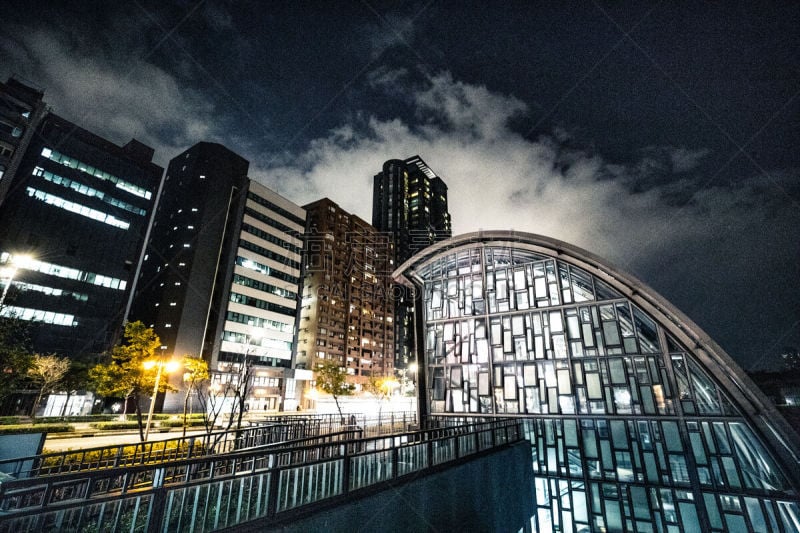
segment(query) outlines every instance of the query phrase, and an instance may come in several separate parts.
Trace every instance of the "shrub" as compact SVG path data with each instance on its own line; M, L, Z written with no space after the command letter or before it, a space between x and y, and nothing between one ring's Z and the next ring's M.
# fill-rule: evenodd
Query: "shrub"
M113 450L112 456L108 454L108 449L104 454L102 450L82 451L78 450L73 453L67 453L62 456L58 455L44 458L41 467L56 467L62 464L87 464L102 461L114 461L117 457L117 450ZM152 453L154 460L158 460L165 455L179 458L188 454L189 443L166 442L165 449L156 444L150 443L143 444L149 447L154 446ZM142 443L123 446L118 457L123 460L129 460L134 457L141 456L143 450ZM192 449L192 456L196 457L204 455L208 452L201 442L196 442ZM44 449L42 454L54 453L50 450Z
M74 431L74 427L66 423L58 424L52 423L50 424L38 424L34 426L30 424L18 425L6 425L0 426L0 434L29 433L39 433L43 432L50 433L62 433Z
M10 425L19 424L20 417L16 416L3 416L1 417L0 418L0 425Z
M182 417L178 419L163 420L159 422L159 427L166 428L183 427L183 422ZM206 424L202 418L187 418L186 422L189 427L203 426Z
M111 421L118 419L118 415L109 415L105 414L103 415L88 415L76 416L54 417L40 417L33 421L34 424L65 422L96 422Z
M134 421L110 421L108 422L95 422L88 424L93 428L101 430L133 429L138 429L138 422Z

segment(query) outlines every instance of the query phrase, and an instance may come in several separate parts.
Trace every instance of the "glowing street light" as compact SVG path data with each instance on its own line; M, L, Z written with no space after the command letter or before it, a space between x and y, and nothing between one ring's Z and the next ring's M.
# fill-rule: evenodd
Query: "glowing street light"
M155 366L157 366L157 370L153 392L151 399L147 420L144 436L144 441L148 441L148 438L154 412L154 408L160 382L162 371L164 371L168 374L175 371L180 367L180 363L176 361L163 361L163 358L156 361L152 360L148 360L143 363L145 370L150 370Z
M0 308L2 308L8 292L12 284L14 278L18 270L23 268L27 268L34 259L28 255L17 255L9 254L7 263L11 265L0 269L0 278L6 278L6 282L2 294L0 297Z

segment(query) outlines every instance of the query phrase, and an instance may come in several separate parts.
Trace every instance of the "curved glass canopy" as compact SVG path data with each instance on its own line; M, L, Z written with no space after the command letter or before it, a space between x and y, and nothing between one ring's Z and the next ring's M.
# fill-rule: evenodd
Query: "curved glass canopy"
M495 232L460 236L430 247L408 261L395 272L395 279L415 288L420 372L420 405L425 414L457 417L498 416L522 418L531 445L537 510L530 523L531 531L800 531L797 490L797 449L796 436L734 362L693 323L652 290L589 253L562 242L530 234Z

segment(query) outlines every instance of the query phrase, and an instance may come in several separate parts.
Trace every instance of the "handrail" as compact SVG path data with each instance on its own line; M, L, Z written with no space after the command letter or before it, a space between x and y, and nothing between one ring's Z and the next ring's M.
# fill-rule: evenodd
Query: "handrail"
M31 456L0 460L0 470L17 478L39 477L87 470L131 466L139 464L164 462L183 458L198 457L211 454L226 453L232 450L319 435L319 427L312 424L295 424L262 424L242 428L167 439L61 451Z
M303 446L238 450L225 455L181 459L165 463L71 473L35 479L14 480L0 485L0 531L96 528L100 530L114 530L122 519L127 527L152 531L188 531L193 524L202 522L204 530L218 529L257 519L277 520L319 501L355 493L367 487L400 479L404 476L448 464L488 449L524 439L519 420L506 419L455 427L426 429L385 436L354 439Z
M266 416L239 430L234 429L161 440L71 450L0 460L0 470L17 478L43 476L101 468L109 468L168 461L212 454L228 453L233 450L351 430L356 425L366 434L377 434L397 431L398 427L403 430L416 422L416 414L404 412L381 417L373 417L358 413L346 414L343 422L338 414L315 414Z

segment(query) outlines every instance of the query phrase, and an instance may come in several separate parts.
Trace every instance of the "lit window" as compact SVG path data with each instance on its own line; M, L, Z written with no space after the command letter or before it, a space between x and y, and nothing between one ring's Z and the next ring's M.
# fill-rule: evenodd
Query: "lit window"
M49 148L44 147L41 153L42 156L68 167L76 169L89 175L115 184L116 187L142 198L151 199L152 193L144 188L134 185L106 172L73 158L71 158Z
M130 224L111 215L65 199L58 196L35 189L31 187L27 187L27 192L29 196L45 203L80 215L125 230L129 228Z
M170 302L169 306L170 305L171 306L175 306L177 305L176 302Z
M193 212L197 212L198 210L198 208L192 208L191 211Z

